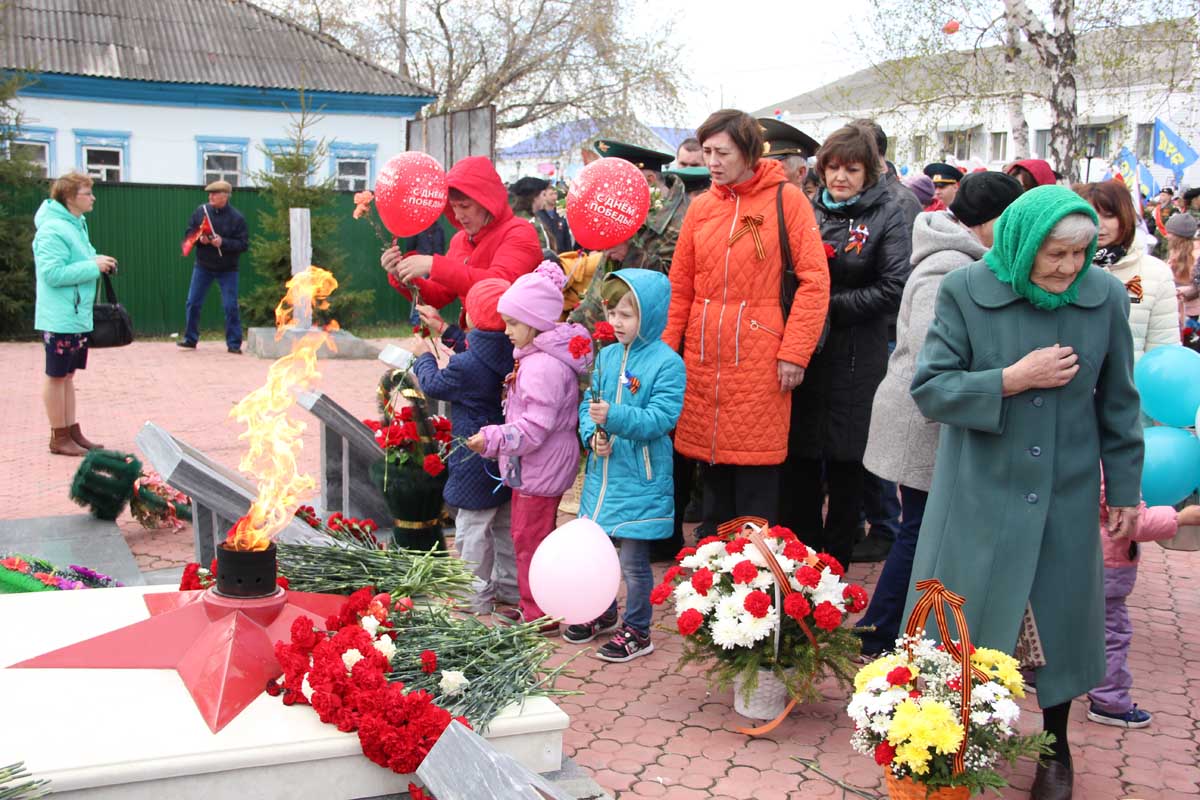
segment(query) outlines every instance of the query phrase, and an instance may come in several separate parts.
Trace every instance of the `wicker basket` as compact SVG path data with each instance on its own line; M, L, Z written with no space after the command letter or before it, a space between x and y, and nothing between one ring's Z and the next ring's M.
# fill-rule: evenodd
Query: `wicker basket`
M734 688L734 709L738 713L751 719L772 720L779 716L786 708L790 698L787 687L772 671L759 669L757 673L757 684L753 691L745 692L741 681L736 681Z
M885 767L884 772L888 797L892 800L968 800L970 796L970 788L962 786L932 789L910 777L897 778L890 769Z

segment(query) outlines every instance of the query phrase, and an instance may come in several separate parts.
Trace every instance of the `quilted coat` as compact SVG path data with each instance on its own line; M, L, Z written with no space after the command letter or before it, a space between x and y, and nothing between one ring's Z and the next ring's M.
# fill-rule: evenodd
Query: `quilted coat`
M665 275L644 268L620 269L606 279L626 281L640 314L638 335L629 346L613 344L600 351L599 370L593 370L592 383L610 407L605 427L613 446L612 454L602 458L588 451L587 470L580 503L580 516L595 520L610 536L635 539L666 539L672 534L674 517L673 453L669 433L674 427L683 404L685 371L681 357L661 340L670 301L670 283ZM589 415L590 402L586 396L579 408L580 436L585 448L589 446L596 427Z
M537 234L529 221L516 217L508 204L507 191L489 160L481 155L461 159L447 173L448 188L456 189L480 204L491 214L492 220L473 237L461 229L453 236L445 255L434 255L432 270L428 279L415 280L424 302L440 308L457 299L463 298L475 283L486 278L501 278L511 282L521 275L532 271L544 258ZM406 297L412 298L407 290L395 282L394 276L388 276L392 285ZM448 204L445 216L457 227L461 227Z
M468 438L484 426L503 423L501 392L504 379L513 369L512 344L502 331L471 330L466 336L466 348L452 356L444 368L439 369L433 354L425 353L414 361L412 368L422 390L429 398L450 400L452 432L455 437ZM497 490L498 465L461 446L450 454L448 465L449 476L443 491L444 500L454 507L476 510L498 507L509 500L509 488L502 486Z
M1142 289L1140 299L1130 290L1130 308L1129 321L1134 343L1134 355L1135 361L1148 351L1165 344L1180 344L1178 306L1173 275L1167 264L1135 247L1109 270L1128 288L1130 282L1137 278Z
M505 401L505 423L481 428L485 443L484 456L489 459L499 457L502 477L506 484L524 494L547 497L559 497L572 485L578 472L580 448L577 433L579 392L579 379L591 366L591 354L576 359L569 352L569 341L576 336L589 337L587 329L578 324L560 323L551 330L538 334L530 344L512 351L517 362Z
M853 204L835 210L826 206L821 191L813 201L823 241L832 247L836 254L830 261L830 329L824 348L813 357L803 383L794 392L789 456L793 458L826 458L838 461L860 461L866 446L873 396L888 367L888 319L897 312L910 268L911 232L903 207L895 201L885 182L879 181L864 191Z
M681 343L688 377L682 413L676 430L675 447L683 455L710 463L753 465L779 464L786 458L791 394L779 391L777 362L781 360L807 367L822 331L828 306L829 271L811 206L798 188L788 184L779 162L760 159L750 180L734 186L715 185L692 201L682 225L670 272L672 295L664 342L677 351ZM790 315L785 326L780 303L782 266L776 201L779 186L783 183L784 219L798 283Z
M36 270L37 290L35 308L35 329L52 333L84 333L93 330L92 312L100 270L95 260L96 251L90 242L85 217L75 217L64 205L53 199L43 200L34 220L37 231L32 243Z

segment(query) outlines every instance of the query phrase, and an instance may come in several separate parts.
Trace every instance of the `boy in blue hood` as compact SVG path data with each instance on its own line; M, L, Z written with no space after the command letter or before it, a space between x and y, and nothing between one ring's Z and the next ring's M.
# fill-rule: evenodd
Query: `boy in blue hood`
M581 439L589 451L579 515L594 520L615 540L628 593L624 623L618 631L617 601L595 621L568 626L563 638L573 643L584 643L615 629L614 637L597 652L598 659L623 663L654 651L650 638L652 573L650 563L651 542L671 537L674 522L673 447L669 437L682 410L686 372L681 357L662 341L672 289L666 275L642 269L621 269L606 277L600 294L620 346L609 346L599 354L591 383L598 390L598 401L583 400L579 410Z

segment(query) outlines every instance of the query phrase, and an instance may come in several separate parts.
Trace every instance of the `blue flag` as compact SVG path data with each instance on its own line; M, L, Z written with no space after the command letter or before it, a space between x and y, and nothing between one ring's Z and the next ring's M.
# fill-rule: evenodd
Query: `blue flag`
M1137 168L1139 190L1144 197L1153 198L1159 193L1160 189L1153 175L1147 167L1138 163Z
M1123 147L1119 153L1113 165L1114 169L1121 177L1127 187L1133 189L1137 186L1138 178L1138 161L1128 147Z
M1184 141L1168 126L1160 118L1156 118L1153 130L1154 152L1153 161L1173 171L1177 181L1181 179L1183 171L1200 157L1193 148Z

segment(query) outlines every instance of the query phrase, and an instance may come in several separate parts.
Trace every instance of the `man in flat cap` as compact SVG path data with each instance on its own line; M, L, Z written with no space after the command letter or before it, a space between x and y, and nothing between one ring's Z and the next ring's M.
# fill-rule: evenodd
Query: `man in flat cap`
M936 162L925 166L923 173L932 179L935 189L935 198L948 208L955 198L963 173L957 168L946 163Z
M559 252L555 234L536 212L542 207L541 196L550 186L550 182L540 178L528 176L519 179L509 186L510 204L516 217L528 220L532 225L538 237L540 246L545 254L555 254Z
M183 242L183 252L185 256L195 247L195 261L186 304L186 324L184 337L176 342L180 348L195 349L198 341L200 312L209 289L214 281L218 283L225 320L225 333L227 352L241 354L242 334L238 304L238 262L240 254L248 248L248 234L244 216L228 202L233 187L222 179L207 185L208 202L198 207L192 215Z
M808 172L807 159L814 156L820 145L810 136L790 125L774 118L758 118L757 121L762 129L764 142L764 156L781 162L789 181L803 191L805 178Z

